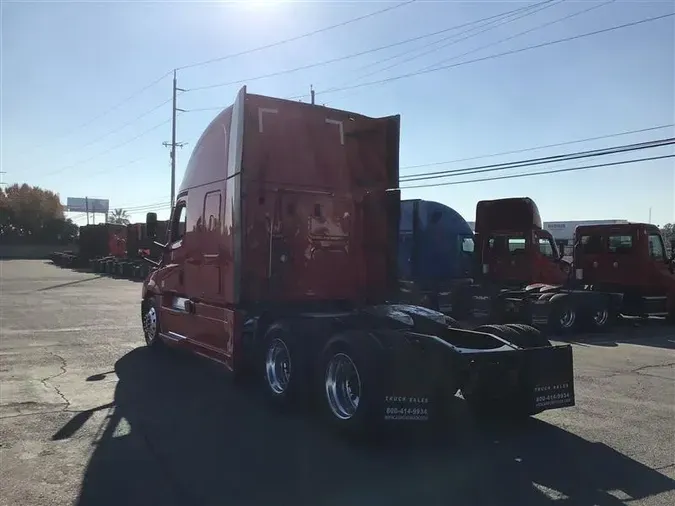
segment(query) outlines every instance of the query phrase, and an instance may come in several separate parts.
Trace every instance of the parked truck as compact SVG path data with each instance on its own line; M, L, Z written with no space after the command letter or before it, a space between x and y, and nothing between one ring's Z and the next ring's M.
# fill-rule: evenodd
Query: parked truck
M576 239L572 263L565 261L550 234L541 228L541 219L536 204L530 198L512 198L478 202L475 230L476 250L476 284L471 287L472 316L497 321L523 321L558 334L583 330L597 331L609 328L620 315L641 316L660 315L675 319L675 277L673 273L673 257L668 257L658 228L652 225L635 223L578 226L575 233Z
M671 241L671 255L667 253L664 241L659 229L655 225L642 223L577 226L575 232L574 267L575 269L575 285L591 287L597 291L622 293L622 302L618 310L623 315L644 317L653 316L665 316L675 323L675 249Z
M147 236L145 223L126 224L126 232L124 242L118 254L94 259L90 262L93 272L104 272L128 279L145 279L149 273L151 266L143 257L157 258L160 253L156 244ZM166 235L168 221L157 222L157 234L162 237Z
M572 347L554 346L535 329L521 325L493 326L470 331L455 327L455 322L442 313L410 304L388 302L397 290L397 250L400 207L399 178L399 117L371 118L354 113L247 93L244 86L232 106L221 112L204 131L190 158L173 209L163 255L142 286L140 309L146 343L152 349L168 346L183 348L222 365L237 379L257 378L272 405L289 409L305 403L316 407L328 423L340 430L365 435L386 425L422 423L441 418L458 390L476 416L527 415L575 405ZM156 214L147 213L148 235L155 234Z
M410 303L424 306L450 315L462 313L462 300L455 295L473 282L474 258L474 235L469 225L460 214L453 209L438 202L415 199L401 201L401 213L399 229L398 270L400 289L400 300Z
M54 263L61 266L78 268L89 267L92 261L98 261L105 258L111 260L118 257L124 256L126 249L126 225L102 223L100 224L86 225L79 228L78 244L79 248L77 252L53 253L51 258Z

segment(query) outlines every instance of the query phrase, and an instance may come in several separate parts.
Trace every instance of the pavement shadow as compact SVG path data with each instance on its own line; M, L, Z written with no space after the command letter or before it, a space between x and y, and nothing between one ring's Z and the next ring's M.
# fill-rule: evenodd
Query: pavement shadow
M350 445L310 418L272 413L251 388L234 389L223 372L204 365L203 361L175 353L156 354L146 348L138 348L125 355L115 365L118 383L113 404L83 477L78 506L186 505L269 505L288 506L452 504L467 505L547 505L562 500L564 504L610 506L623 504L621 497L635 500L675 489L674 481L600 443L590 442L535 418L519 429L476 429L466 414L460 413L441 439L427 434L390 441L386 447ZM69 421L57 434L74 434L86 417Z
M99 275L96 275L92 277L74 281L62 283L42 288L36 290L36 292L41 292L48 291L56 289L63 288L88 282L100 279L103 277Z

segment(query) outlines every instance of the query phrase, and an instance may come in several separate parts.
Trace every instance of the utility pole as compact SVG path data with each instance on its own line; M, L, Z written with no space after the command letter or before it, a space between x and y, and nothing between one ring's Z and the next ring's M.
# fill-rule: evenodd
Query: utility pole
M176 147L182 147L187 143L176 143L176 123L177 111L186 112L183 110L177 108L177 92L179 91L184 92L185 90L177 87L177 81L176 70L174 70L173 75L172 109L172 136L171 143L164 142L163 145L171 147L170 155L171 163L171 205L173 208L175 196L175 176L176 154Z

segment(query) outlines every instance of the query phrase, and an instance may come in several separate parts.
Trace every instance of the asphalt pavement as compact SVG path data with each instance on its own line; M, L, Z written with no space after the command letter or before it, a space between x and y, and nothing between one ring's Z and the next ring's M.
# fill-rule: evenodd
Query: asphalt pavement
M574 340L577 407L540 414L520 427L477 427L458 401L456 417L441 434L417 433L392 441L386 446L357 446L337 437L310 417L274 414L252 388L234 388L223 371L203 360L176 353L154 354L143 346L139 312L140 283L58 268L45 261L0 261L0 505L155 506L192 505L359 506L511 505L650 506L675 504L675 327L623 328L612 334Z

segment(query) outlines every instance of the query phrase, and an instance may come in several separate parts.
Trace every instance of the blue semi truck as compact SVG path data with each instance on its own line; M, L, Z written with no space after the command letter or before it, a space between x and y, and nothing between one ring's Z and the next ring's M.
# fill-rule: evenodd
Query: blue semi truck
M474 233L461 215L451 208L441 203L418 199L402 200L399 227L398 267L400 296L403 301L429 307L450 314L461 312L457 306L462 303L463 298L454 296L459 288L473 283L474 262L473 258L474 246Z

